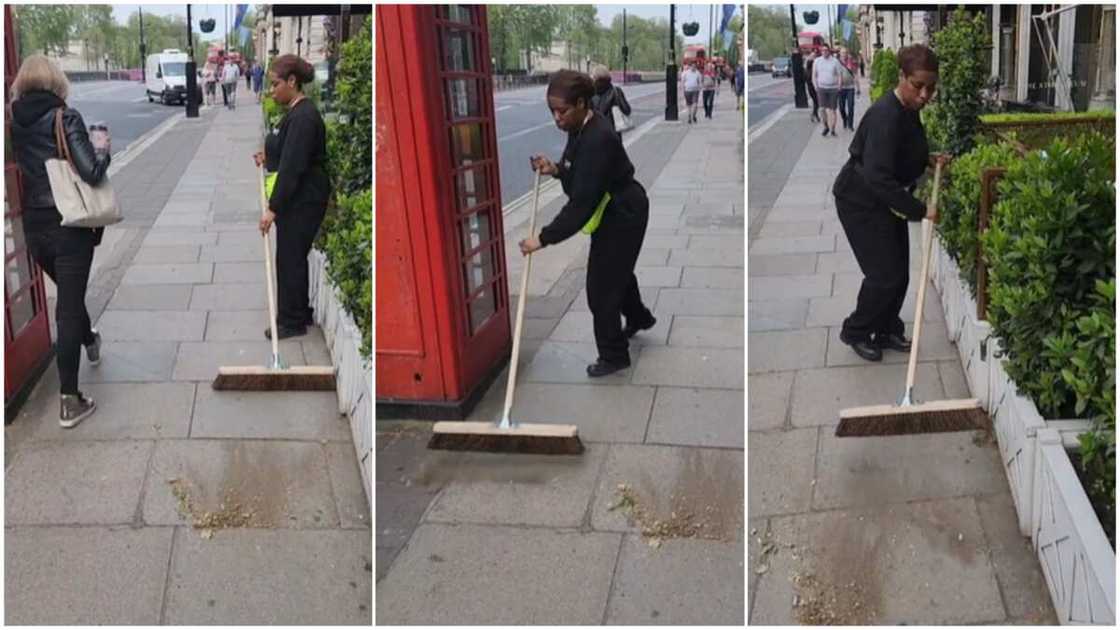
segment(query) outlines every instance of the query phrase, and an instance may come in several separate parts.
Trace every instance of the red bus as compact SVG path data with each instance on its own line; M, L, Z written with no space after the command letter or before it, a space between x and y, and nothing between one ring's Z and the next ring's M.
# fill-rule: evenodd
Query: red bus
M820 48L828 43L823 38L819 33L811 31L804 31L798 34L798 46L802 54L806 55L811 52L820 53Z

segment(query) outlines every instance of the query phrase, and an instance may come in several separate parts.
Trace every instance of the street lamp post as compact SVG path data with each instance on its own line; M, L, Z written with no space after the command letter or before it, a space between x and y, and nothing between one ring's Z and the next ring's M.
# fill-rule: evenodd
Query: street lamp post
M627 77L628 63L628 49L626 35L627 35L626 14L626 9L623 9L622 32L623 40L622 49L623 71L622 82L625 86Z
M795 107L801 109L808 107L808 102L805 85L804 68L802 60L798 38L794 5L790 3L790 12L791 26L793 41L793 47L790 64L794 83L795 99Z
M185 97L187 118L197 118L199 115L199 104L196 98L197 83L196 64L194 57L194 53L192 37L192 28L191 5L187 4L187 46L188 60L186 64L186 93Z
M670 58L666 67L666 98L665 121L678 121L677 81L677 75L678 69L676 65L675 40L675 4L670 4L669 38L670 52Z

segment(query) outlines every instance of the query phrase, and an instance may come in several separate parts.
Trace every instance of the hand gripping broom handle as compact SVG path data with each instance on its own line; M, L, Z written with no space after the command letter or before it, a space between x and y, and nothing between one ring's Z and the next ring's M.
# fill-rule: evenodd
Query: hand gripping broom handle
M524 311L526 303L529 276L531 267L532 253L526 256L522 275L518 302L508 380L502 416L499 427L504 428L511 428L510 413L512 408L518 363L520 345ZM537 171L534 178L534 190L533 205L529 223L529 239L535 235L535 218L538 210L541 174Z
M924 301L928 280L929 264L931 256L932 241L935 226L934 222L928 222L927 229L924 234L923 255L920 284L918 288L913 339L910 352L905 393L901 405L912 405L912 392L915 379L920 336L922 327ZM938 196L941 172L941 161L935 163L934 180L931 207L936 210L938 206Z
M267 231L263 236L266 273L266 280L271 332L271 339L273 355L271 368L276 369L282 369L278 348L277 317L274 290L274 279L272 267L272 257L269 233ZM265 186L265 174L263 164L258 167L261 210L263 217L267 210L268 204Z

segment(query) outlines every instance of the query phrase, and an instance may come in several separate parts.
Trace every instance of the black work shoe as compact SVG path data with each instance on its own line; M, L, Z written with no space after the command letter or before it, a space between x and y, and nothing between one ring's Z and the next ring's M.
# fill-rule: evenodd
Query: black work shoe
M854 339L848 338L841 334L840 339L842 342L850 346L857 355L866 360L876 362L882 360L882 351L870 338Z
M85 346L88 362L89 360L90 365L95 366L99 364L101 360L101 334L95 329L91 329L93 336L93 341Z
M290 327L278 326L278 340L283 340L292 337L302 336L307 334L307 330L306 326ZM271 332L271 328L266 328L264 332L266 338L270 340L272 339Z
M627 338L631 338L640 331L650 329L655 326L657 322L656 318L651 315L649 321L643 325L635 325L628 322L623 331Z
M622 363L609 362L599 359L595 363L588 366L587 371L588 376L593 378L606 376L630 367L629 361Z
M60 399L60 415L59 423L62 428L72 428L76 426L83 420L95 411L96 405L93 399L84 397L81 393L74 395L61 394Z
M911 341L905 338L903 335L890 333L878 333L874 339L874 345L882 349L888 349L903 352L909 352L911 349Z
M826 126L823 131L821 135L827 137L829 134L829 128Z

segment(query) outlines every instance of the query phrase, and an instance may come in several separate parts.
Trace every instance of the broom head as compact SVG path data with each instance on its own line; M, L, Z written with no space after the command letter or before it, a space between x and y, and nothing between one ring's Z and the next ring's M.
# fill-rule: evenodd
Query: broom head
M433 434L428 444L429 449L510 453L559 454L563 455L580 454L584 451L576 425L537 424L517 424L510 428L500 428L497 424L489 422L436 422L433 426Z
M219 372L212 384L213 390L260 391L336 391L336 372L334 367L326 366L296 366L280 369L257 366L236 366L232 367L220 367Z
M881 405L846 409L841 411L836 436L843 437L886 436L978 430L987 428L989 420L978 399L958 399L918 403L904 406L890 405Z

